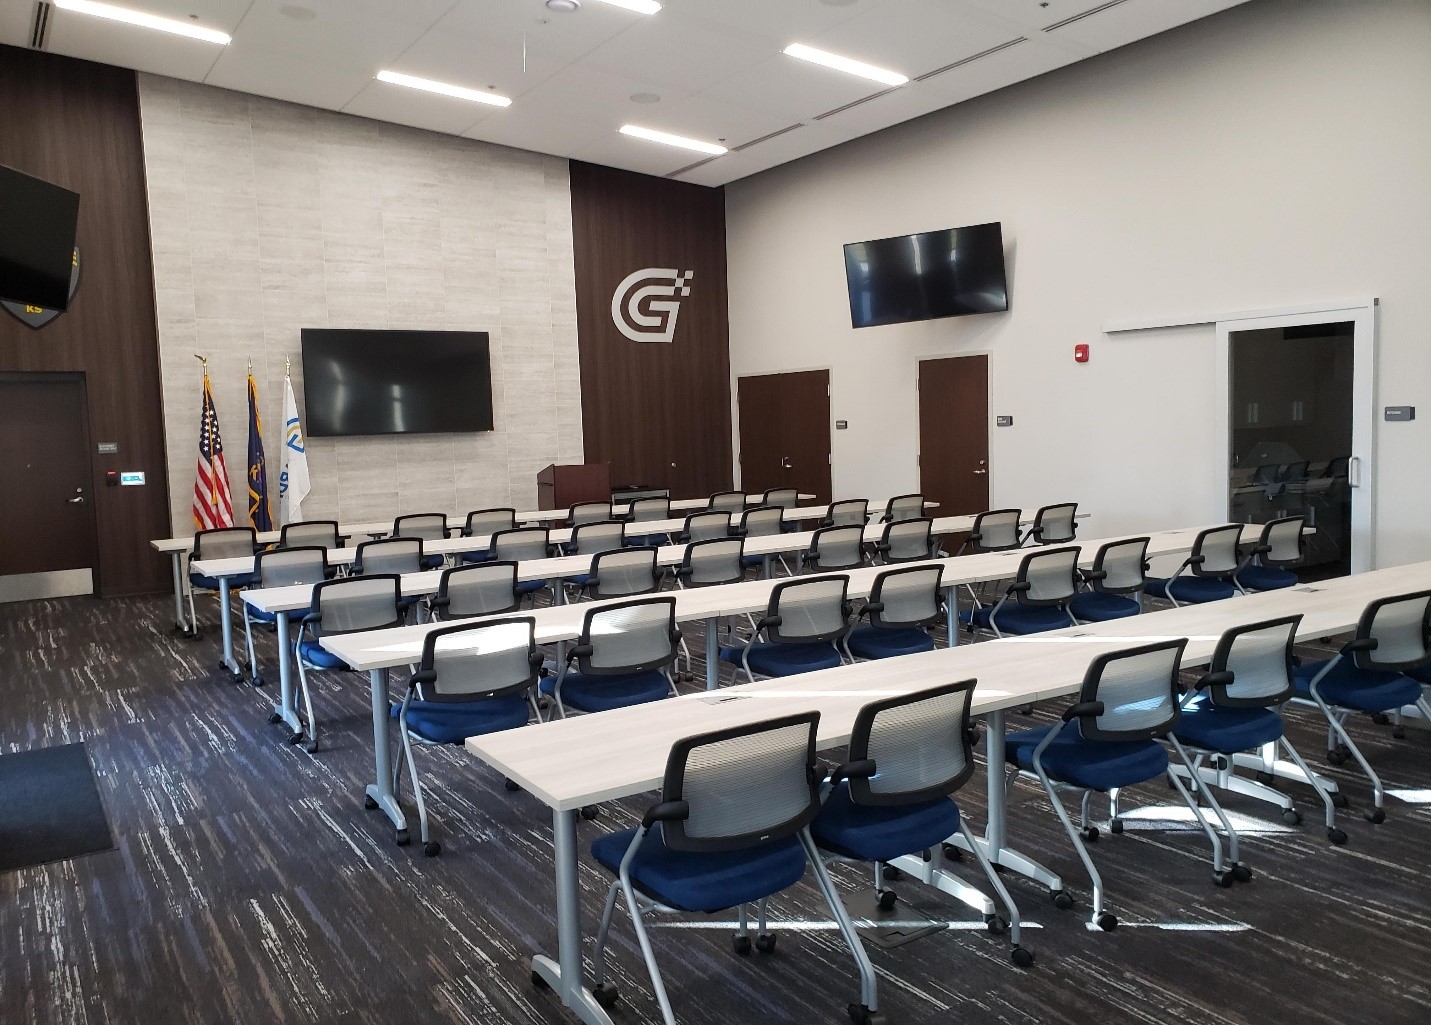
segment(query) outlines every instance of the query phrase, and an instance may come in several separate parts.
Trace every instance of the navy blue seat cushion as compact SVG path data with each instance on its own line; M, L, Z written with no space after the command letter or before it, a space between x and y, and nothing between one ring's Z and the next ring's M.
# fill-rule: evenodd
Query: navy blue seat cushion
M847 783L842 783L831 791L810 828L818 846L843 856L868 861L886 861L927 850L954 835L959 830L959 810L953 799L946 797L911 805L895 806L857 805L850 796Z
M743 850L723 852L695 852L673 851L664 844L659 825L644 840L629 869L634 887L663 904L683 911L709 913L751 903L787 889L803 878L807 865L806 854L797 836ZM616 873L637 829L633 828L598 838L591 846L593 857L612 873Z
M561 697L563 704L587 712L595 712L641 704L669 697L671 692L668 678L659 669L645 672L618 676L589 675L578 673L568 673L562 682ZM555 694L555 678L545 676L540 683L541 692Z
M1219 707L1206 700L1200 700L1185 709L1173 732L1180 741L1204 750L1227 754L1249 751L1282 738L1284 725L1280 713L1270 708Z
M413 699L408 708L407 725L410 732L434 743L459 743L468 738L516 728L527 725L531 707L522 695L514 694L464 702L426 702ZM401 715L401 704L393 701L390 705L390 716L398 720Z
M345 668L347 664L335 655L323 648L317 640L307 639L299 644L298 651L300 659L311 666L319 668Z
M641 536L628 536L625 540L625 545L640 547L658 547L670 543L669 535L663 533Z
M1181 603L1201 603L1226 599L1234 596L1236 590L1232 584L1213 578L1181 576L1174 578L1148 578L1145 589L1147 593L1162 598L1174 598Z
M1411 670L1407 675L1412 678L1424 684L1431 684L1431 664L1420 668Z
M423 555L421 564L423 568L428 570L440 568L444 563L444 556L440 554Z
M1050 778L1098 791L1140 783L1166 773L1169 758L1163 746L1155 741L1090 741L1082 739L1075 720L1060 727L1047 727L1013 733L1006 739L1006 760L1020 768L1032 771L1034 750L1050 729L1059 728L1059 734L1044 752L1042 765Z
M189 578L191 587L200 590L219 591L221 587L219 578L191 572ZM231 590L252 586L258 582L255 574L248 574L236 575L228 577L229 585Z
M1299 583L1298 577L1291 571L1253 564L1248 564L1237 575L1238 582L1248 590L1263 591L1293 587Z
M485 563L491 561L492 557L490 551L486 550L476 551L463 553L461 557L462 561L469 564L478 563Z
M769 677L785 677L840 666L842 659L832 644L824 642L804 643L784 643L762 642L749 645L748 661L752 672ZM747 649L741 647L721 648L721 657L738 665L742 665L742 655Z
M867 659L878 659L934 650L934 640L927 631L919 628L896 629L868 626L855 629L850 635L848 645L853 655Z
M542 589L547 586L548 580L534 580L530 581L517 582L516 589L519 595L523 595L530 594Z
M1385 712L1416 702L1421 693L1421 683L1414 678L1399 673L1358 669L1350 657L1346 657L1324 677L1318 687L1319 694L1327 704L1367 712ZM1329 660L1308 661L1294 668L1294 682L1298 695L1310 698L1310 684Z
M1070 610L1080 622L1103 622L1139 615L1140 606L1135 596L1093 591L1083 591L1074 596L1070 604Z
M996 623L999 633L1022 635L1066 628L1074 625L1068 614L1061 609L1051 606L1026 606L1007 601L999 610L997 616L993 616L995 605L986 605L959 612L959 618L968 624L989 629Z

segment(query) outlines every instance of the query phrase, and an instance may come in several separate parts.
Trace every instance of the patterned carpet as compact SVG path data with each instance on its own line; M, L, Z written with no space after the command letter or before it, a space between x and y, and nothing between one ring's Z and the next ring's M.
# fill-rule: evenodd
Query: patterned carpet
M319 674L316 697L324 720L324 748L315 757L282 742L284 728L267 725L270 692L234 683L217 670L217 630L194 642L173 635L167 598L107 601L75 599L0 606L0 748L6 752L86 740L117 843L115 851L0 876L0 997L5 1025L99 1025L103 1023L562 1023L576 1020L528 983L530 954L555 950L548 813L457 749L419 751L443 856L395 846L384 819L361 804L372 761L366 679L346 672ZM1386 824L1375 828L1360 817L1370 790L1349 768L1325 769L1345 786L1353 806L1339 816L1351 842L1336 850L1325 841L1310 791L1294 791L1308 824L1290 829L1270 806L1229 797L1227 805L1256 823L1244 833L1245 858L1257 877L1228 891L1213 887L1202 835L1155 815L1092 847L1122 926L1112 935L1085 931L1086 906L1059 912L1039 888L1010 878L1039 961L1027 971L1009 965L1005 944L973 927L952 929L891 951L870 950L881 978L883 1009L891 1023L1174 1023L1425 1024L1431 1016L1431 734L1413 729L1405 740L1363 719L1353 729L1392 790ZM842 1022L857 979L836 933L818 927L785 929L773 956L736 957L725 925L702 920L654 934L681 1022ZM1059 870L1083 898L1087 881L1038 788L1019 782L1011 803L1013 843ZM615 970L621 1024L660 1021L627 919L618 916ZM808 882L773 903L776 921L815 924L823 917L818 891ZM900 894L933 918L971 922L963 907L906 880ZM1320 764L1324 734L1306 710L1295 710L1292 734L1311 761ZM587 920L594 927L607 879L588 862L581 874ZM633 802L582 826L583 838L632 823L641 809ZM1156 782L1126 796L1125 808L1168 801L1171 792ZM969 817L982 823L982 771L959 797ZM836 882L853 892L868 878L841 867ZM264 633L259 650L271 660L272 637Z

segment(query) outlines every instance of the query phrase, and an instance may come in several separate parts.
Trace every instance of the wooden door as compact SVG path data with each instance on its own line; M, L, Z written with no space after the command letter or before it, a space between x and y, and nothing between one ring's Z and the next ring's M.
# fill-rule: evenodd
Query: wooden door
M5 497L0 503L0 576L97 567L97 546L84 380L77 374L15 374L0 376L0 482L5 481Z
M934 514L942 516L976 514L989 508L987 357L982 355L920 360L918 373L920 490L926 499L940 503Z
M741 481L741 489L752 495L776 487L791 487L816 496L812 504L825 504L831 501L829 372L821 370L742 377L738 379L738 395Z

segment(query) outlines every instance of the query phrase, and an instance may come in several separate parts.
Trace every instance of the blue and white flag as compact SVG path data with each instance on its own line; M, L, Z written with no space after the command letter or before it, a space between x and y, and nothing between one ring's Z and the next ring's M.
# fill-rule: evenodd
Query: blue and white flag
M280 504L280 520L284 524L302 521L301 503L310 491L310 481L305 448L305 441L300 422L295 397L290 378L286 377L283 411L285 423L279 482Z

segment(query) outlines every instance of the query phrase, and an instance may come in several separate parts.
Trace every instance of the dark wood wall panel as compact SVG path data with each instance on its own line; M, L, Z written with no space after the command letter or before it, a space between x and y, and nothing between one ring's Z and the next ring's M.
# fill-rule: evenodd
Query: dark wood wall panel
M168 564L147 547L150 539L170 535L150 242L136 74L132 71L0 45L0 163L81 193L77 243L81 254L81 286L68 311L37 332L0 310L0 371L78 371L86 374L91 439L118 443L118 455L91 455L100 552L98 582L103 595L159 590L168 584ZM107 469L142 470L148 475L145 487L106 488L102 479ZM3 501L24 501L24 496L5 493Z
M584 443L588 462L610 462L612 485L638 483L669 488L675 497L699 496L731 487L732 474L728 320L725 255L725 207L723 191L572 161L571 184ZM689 295L682 297L672 343L632 341L618 330L612 316L612 296L627 276L646 267L692 272Z

